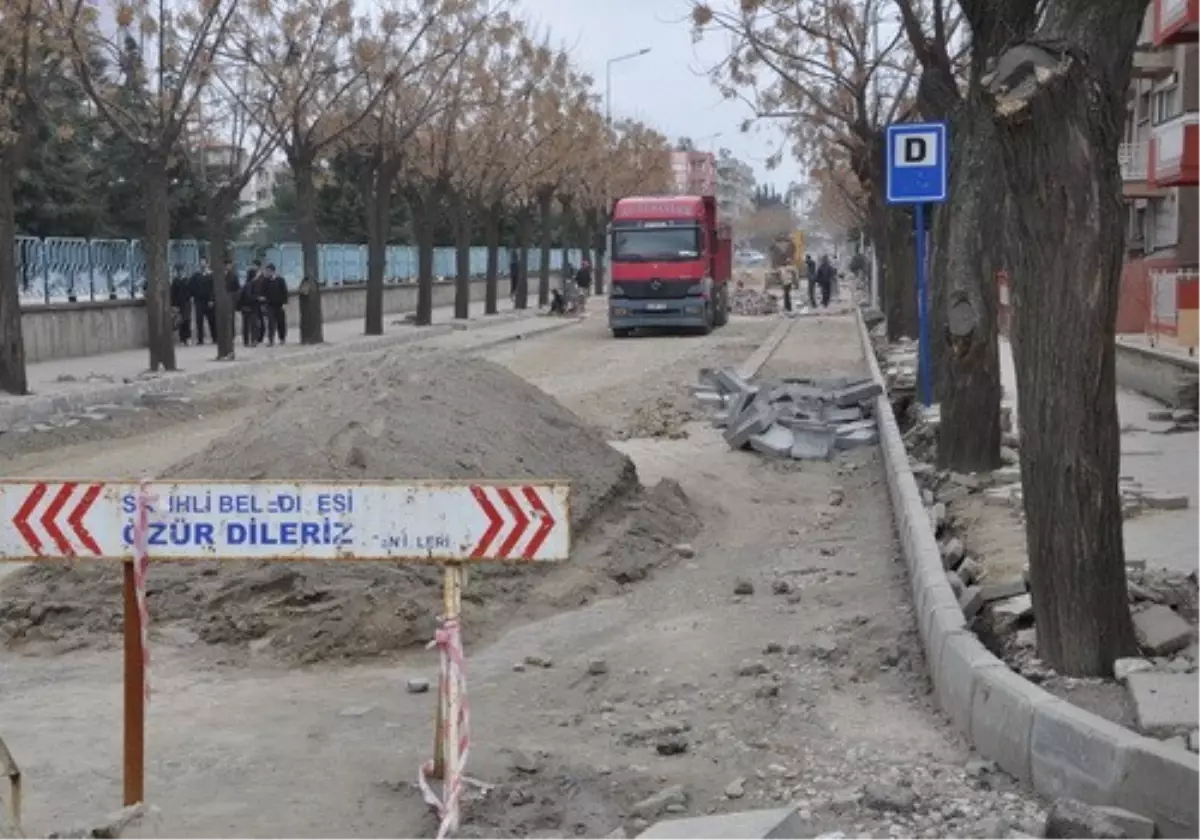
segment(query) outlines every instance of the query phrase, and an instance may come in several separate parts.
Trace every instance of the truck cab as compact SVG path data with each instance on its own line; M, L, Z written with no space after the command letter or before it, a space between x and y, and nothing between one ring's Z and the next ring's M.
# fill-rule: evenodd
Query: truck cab
M711 196L622 197L614 205L610 230L609 324L614 337L625 337L642 328L696 329L704 334L728 322L728 288L732 267L732 243L729 231L718 224L715 199Z

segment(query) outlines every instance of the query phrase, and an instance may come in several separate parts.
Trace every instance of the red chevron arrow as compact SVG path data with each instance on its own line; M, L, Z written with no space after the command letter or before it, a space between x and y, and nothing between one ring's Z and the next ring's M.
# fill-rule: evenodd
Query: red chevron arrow
M83 521L92 506L101 493L104 485L100 484L94 484L89 486L83 497L76 505L68 517L67 521L78 540L94 555L101 555L102 551L86 527Z
M523 555L525 560L532 560L553 529L556 521L542 501L538 492L535 488L526 486L523 491L525 497L529 504L536 512L540 521L539 527L527 546Z
M73 547L59 528L58 524L55 520L69 499L77 485L69 482L62 485L59 491L46 509L40 521L47 533L63 555L69 557L75 556L75 551Z
M484 488L477 486L471 486L471 491L479 506L488 518L489 525L483 536L479 540L471 554L472 558L477 559L485 556L491 544L503 527L504 521L499 513L488 497Z
M34 487L12 520L14 526L29 546L37 556L43 556L43 546L41 540L29 524L29 520L48 490L44 483L38 483Z
M499 488L498 493L514 519L514 527L498 551L498 557L505 559L509 558L512 551L524 535L530 521L512 492L509 488Z

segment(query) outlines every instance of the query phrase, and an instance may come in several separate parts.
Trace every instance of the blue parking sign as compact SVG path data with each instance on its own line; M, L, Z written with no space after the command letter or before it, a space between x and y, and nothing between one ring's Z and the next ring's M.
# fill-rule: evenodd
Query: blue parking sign
M889 125L886 130L886 199L889 204L916 204L945 202L948 191L948 167L947 124L943 122L930 123L902 123Z

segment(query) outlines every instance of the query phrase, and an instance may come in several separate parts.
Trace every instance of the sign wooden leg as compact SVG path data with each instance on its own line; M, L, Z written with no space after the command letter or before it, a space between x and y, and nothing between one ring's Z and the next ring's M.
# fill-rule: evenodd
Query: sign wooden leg
M123 805L130 806L144 801L144 772L145 674L140 613L137 600L134 562L125 562L123 566L124 578L124 728Z

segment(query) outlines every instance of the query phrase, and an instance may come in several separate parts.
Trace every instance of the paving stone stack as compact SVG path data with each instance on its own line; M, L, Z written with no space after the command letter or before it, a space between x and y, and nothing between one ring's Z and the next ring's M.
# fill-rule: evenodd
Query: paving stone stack
M878 435L873 414L873 402L883 391L873 380L789 378L777 381L747 381L732 370L703 370L694 392L697 400L718 410L713 420L715 426L723 429L726 440L733 449L751 449L769 457L803 460L829 460L839 451L877 443Z

